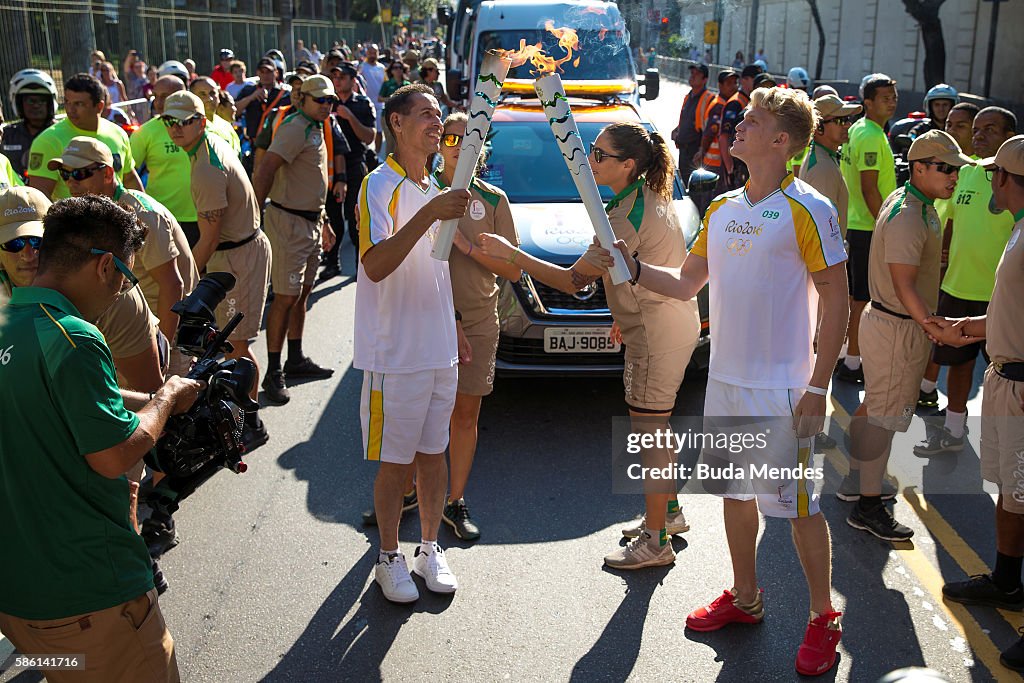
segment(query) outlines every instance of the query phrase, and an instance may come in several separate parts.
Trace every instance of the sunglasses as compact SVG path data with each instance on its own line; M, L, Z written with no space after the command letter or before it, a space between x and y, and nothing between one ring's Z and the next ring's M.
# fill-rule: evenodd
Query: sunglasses
M186 119L182 120L167 116L163 116L162 119L165 126L170 129L171 128L182 127L190 125L204 117L202 115L196 114Z
M333 104L338 101L336 97L330 96L325 96L321 97L312 98L312 101L317 104Z
M35 250L39 250L42 242L42 237L36 236L30 236L26 237L18 237L0 245L0 250L10 253L19 253L28 245Z
M442 136L442 143L447 147L451 148L455 147L459 145L461 141L463 136L457 134L449 133Z
M140 282L124 262L111 252L93 248L89 252L94 255L101 255L109 254L112 256L114 264L117 269L125 278L125 283L121 289L122 293L130 290L136 286Z
M591 142L590 149L590 153L594 158L596 163L602 163L604 159L609 158L621 160L625 157L617 155L613 155L606 152Z
M66 182L70 179L80 182L90 178L97 171L106 167L101 164L93 166L79 169L69 169L62 167L58 169L59 176Z
M943 162L937 162L933 161L929 162L922 161L921 163L926 165L935 166L939 172L945 175L950 175L955 172L959 171L959 167Z
M993 167L995 168L985 170L985 174L988 181L991 182L995 176L999 171L1004 170L1000 167Z
M823 121L826 123L836 123L840 125L847 126L852 125L855 121L855 117L851 115L850 116L830 118Z

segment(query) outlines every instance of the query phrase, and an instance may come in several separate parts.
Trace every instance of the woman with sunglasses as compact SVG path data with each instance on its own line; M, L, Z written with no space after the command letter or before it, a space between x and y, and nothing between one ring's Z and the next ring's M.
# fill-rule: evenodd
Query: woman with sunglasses
M461 314L463 330L473 350L470 362L459 366L458 388L450 428L450 488L442 519L461 540L476 540L481 534L470 516L464 496L477 445L477 425L482 398L492 392L499 330L497 310L498 289L496 276L513 281L521 279L520 267L504 260L485 255L474 243L482 233L496 233L509 245L519 245L508 198L503 191L474 177L469 189L472 195L467 212L460 221L449 263L455 309ZM442 166L435 176L442 189L451 185L469 119L465 113L454 113L445 120L440 151ZM484 155L477 162L477 174L484 166Z
M437 61L433 58L427 58L422 63L419 70L419 73L424 83L432 89L435 97L442 106L444 111L450 111L455 109L457 105L447 96L443 85L439 80L439 66Z
M610 187L614 195L606 208L614 233L644 262L679 269L686 256L685 239L672 203L672 185L675 173L671 153L662 136L635 123L625 122L607 125L592 144L590 158L597 183ZM635 433L666 429L684 373L699 336L700 323L695 300L680 302L626 282L615 286L607 276L602 282L615 324L612 333L626 345L624 377L625 399ZM624 529L622 534L635 540L604 558L607 565L621 570L671 564L676 557L668 537L689 529L676 499L675 482L667 481L660 487L648 481L645 491L646 515L639 525ZM594 258L590 251L569 268L562 268L528 255L497 235L482 235L479 241L485 254L519 266L532 277L564 292L574 293L593 284L606 270L588 260ZM671 460L668 450L647 450L643 456L644 467L665 467Z

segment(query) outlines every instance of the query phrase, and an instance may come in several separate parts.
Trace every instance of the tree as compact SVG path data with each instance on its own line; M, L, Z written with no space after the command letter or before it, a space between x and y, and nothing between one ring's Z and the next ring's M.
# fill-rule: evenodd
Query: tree
M808 0L815 25L817 29L819 39L818 44L818 51L814 76L814 80L820 80L822 71L826 42L826 38L817 2L817 0Z
M906 10L919 24L925 50L924 71L925 84L928 88L945 81L945 70L946 54L943 34L939 11L945 0L903 0Z

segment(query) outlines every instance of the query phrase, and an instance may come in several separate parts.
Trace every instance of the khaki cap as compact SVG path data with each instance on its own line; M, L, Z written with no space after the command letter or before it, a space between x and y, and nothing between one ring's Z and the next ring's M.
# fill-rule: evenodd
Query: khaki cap
M332 81L324 75L316 74L305 79L300 89L301 93L308 94L314 97L322 97L327 96L336 97L336 93Z
M191 118L196 115L202 115L205 119L205 109L201 100L193 93L186 91L179 91L168 96L165 101L163 116L177 119L183 121Z
M863 108L860 104L849 103L845 102L836 95L832 94L826 94L815 99L813 102L815 108L821 117L825 118L838 117L842 117L859 113Z
M51 201L41 192L33 187L21 186L0 191L0 243L4 243L18 237L33 236L43 237L44 228L42 220L51 205Z
M114 167L113 155L107 145L98 139L84 136L77 136L71 139L61 156L50 160L47 165L48 170L54 171L61 167L72 169L78 169L85 168L94 164L101 164L110 168Z
M946 132L938 130L931 130L916 138L910 148L907 154L908 161L925 159L934 157L938 161L959 167L966 165L975 165L976 162L964 154L955 139Z
M1011 174L1024 176L1024 135L1017 135L1006 140L1000 147L994 157L986 158L976 162L987 169L1001 168Z

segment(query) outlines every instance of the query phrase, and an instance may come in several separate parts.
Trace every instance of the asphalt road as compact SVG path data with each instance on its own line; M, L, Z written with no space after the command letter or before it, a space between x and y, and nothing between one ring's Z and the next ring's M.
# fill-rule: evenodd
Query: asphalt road
M611 418L625 415L619 380L500 380L482 408L479 450L467 497L484 536L473 547L457 541L444 527L440 536L461 586L453 598L423 594L412 607L387 603L371 578L377 551L377 530L362 528L359 514L369 506L376 467L361 460L358 405L361 374L351 368L354 285L352 247L348 246L346 276L316 288L307 325L305 349L317 362L339 369L333 379L294 386L290 404L263 410L272 440L247 458L247 474L220 473L185 503L176 517L182 543L160 562L172 588L161 599L184 680L214 683L243 681L505 680L572 681L668 680L697 681L794 680L794 657L807 619L806 589L784 520L764 523L758 559L768 616L763 624L700 635L683 630L686 613L716 597L731 581L719 499L708 496L681 497L692 531L672 540L679 556L673 566L630 573L604 570L601 559L621 542L619 528L641 512L640 497L611 494ZM992 501L988 495L921 497L909 488L896 505L898 517L918 530L914 542L898 549L850 529L844 522L849 507L828 495L822 505L833 532L835 606L846 613L839 665L824 680L871 681L902 666L931 666L957 681L1011 679L997 664L997 649L1013 643L1020 616L943 605L938 593L944 579L960 579L993 555ZM646 106L660 127L672 128L681 97L681 88L665 83L661 100ZM700 415L705 387L698 377L682 385L676 413ZM977 475L975 455L968 454L931 472L932 480ZM842 438L843 415L857 406L856 392L837 386L833 435ZM419 537L417 519L408 515L400 528L403 547L409 557ZM841 454L832 452L827 469L832 480L843 467ZM40 675L28 672L12 680L37 681Z

